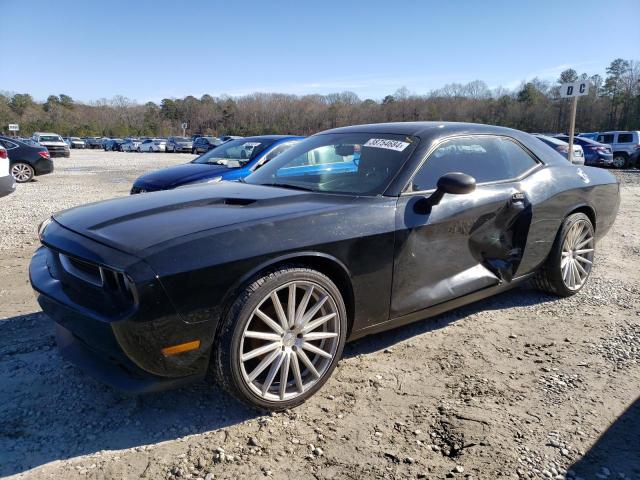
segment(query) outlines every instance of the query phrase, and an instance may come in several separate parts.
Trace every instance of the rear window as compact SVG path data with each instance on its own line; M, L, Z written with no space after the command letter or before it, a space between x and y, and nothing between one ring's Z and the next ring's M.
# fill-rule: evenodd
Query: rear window
M618 143L632 143L633 141L633 134L629 133L620 133L622 134L618 134Z

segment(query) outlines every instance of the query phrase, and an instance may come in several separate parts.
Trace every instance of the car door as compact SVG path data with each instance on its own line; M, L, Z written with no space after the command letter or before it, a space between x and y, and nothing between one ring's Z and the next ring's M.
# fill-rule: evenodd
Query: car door
M540 167L540 163L515 140L505 137L485 135L452 137L439 143L424 161L399 199L396 214L396 235L391 310L390 314L392 318L412 313L467 294L511 280L515 277L525 249L532 211L527 192L519 180ZM440 203L425 211L424 202L435 190L438 179L449 172L462 172L473 176L477 183L476 190L468 194L445 194Z

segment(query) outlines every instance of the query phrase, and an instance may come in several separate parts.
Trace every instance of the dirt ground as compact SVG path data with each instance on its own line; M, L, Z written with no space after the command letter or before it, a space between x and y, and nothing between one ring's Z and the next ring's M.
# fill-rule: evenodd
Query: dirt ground
M144 171L187 161L191 155L106 153L99 151L73 152L70 159L56 159L56 173L18 187L17 192L0 200L0 475L34 479L293 478L299 479L426 478L490 479L527 478L640 479L640 171L616 172L622 183L622 204L615 227L597 247L596 267L586 289L570 299L556 299L526 286L438 317L348 344L344 358L325 387L309 402L291 411L265 416L241 406L211 383L137 398L122 395L98 383L60 359L54 343L52 322L41 313L28 282L27 267L37 243L36 226L52 212L71 206L127 194L133 179Z

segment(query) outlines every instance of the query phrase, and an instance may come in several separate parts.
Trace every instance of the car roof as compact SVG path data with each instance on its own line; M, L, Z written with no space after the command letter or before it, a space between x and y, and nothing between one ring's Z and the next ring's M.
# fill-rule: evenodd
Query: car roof
M443 134L464 133L506 134L523 133L519 131L505 127L481 124L461 122L451 122L423 121L421 122L397 122L357 125L346 127L341 127L321 132L318 134L337 133L381 133L405 135L412 135L421 137L426 136L442 136Z
M272 140L274 141L288 139L301 139L305 138L301 136L287 135L259 135L261 136L242 137L234 140L257 141L263 141Z

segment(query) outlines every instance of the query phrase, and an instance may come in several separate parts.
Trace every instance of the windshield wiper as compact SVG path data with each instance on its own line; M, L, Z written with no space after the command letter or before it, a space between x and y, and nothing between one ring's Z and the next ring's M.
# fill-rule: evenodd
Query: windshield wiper
M291 189L305 191L316 192L318 191L311 188L302 186L283 183L268 183L262 185L267 186L271 186Z

